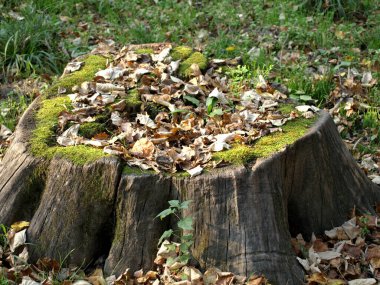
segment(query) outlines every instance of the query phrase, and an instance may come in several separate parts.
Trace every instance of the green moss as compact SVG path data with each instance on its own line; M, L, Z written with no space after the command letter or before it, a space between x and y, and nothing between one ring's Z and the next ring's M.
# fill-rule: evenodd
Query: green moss
M102 112L102 113L95 116L95 121L98 123L103 123L103 124L110 120L110 111L106 109Z
M223 160L224 161L234 164L245 164L251 161L256 157L253 150L253 147L245 145L237 144L239 145L235 145L230 149L225 151L213 153L213 159L217 161Z
M278 132L268 136L265 136L258 140L256 144L253 146L256 157L267 157L274 153L279 151L287 145L289 145L293 143L304 135L307 131L310 126L315 122L316 118L311 119L299 118L289 122L282 127L283 132Z
M153 54L154 52L154 50L150 48L141 48L143 49L138 49L134 52L137 54Z
M79 131L79 135L80 135L86 138L90 139L96 135L97 134L106 131L105 125L101 123L95 122L88 122L81 125L80 126Z
M202 53L198 52L194 52L192 55L180 64L179 72L181 76L185 77L189 77L191 74L191 68L190 68L192 64L197 64L201 70L204 70L207 66L207 59Z
M188 178L192 176L187 172L185 171L180 171L178 172L177 172L171 175L178 178Z
M126 165L125 167L124 165L123 171L122 173L126 175L150 175L155 174L157 173L153 170L143 170L137 167L133 167Z
M33 131L31 139L31 144L30 148L33 155L37 157L44 157L50 160L55 154L72 161L76 164L82 165L86 163L94 161L102 157L107 156L102 150L87 146L82 145L78 146L66 147L56 146L55 137L56 139L55 131L57 127L59 113L67 109L70 104L70 98L66 97L58 97L42 101L40 110L37 112L36 117L37 125L35 130Z
M169 110L164 106L153 102L149 102L145 104L145 110L153 120L158 114L158 113L162 112L166 112Z
M51 157L52 155L49 150L49 146L54 143L55 131L57 127L58 121L58 117L61 112L67 109L70 104L70 99L67 97L59 97L51 99L47 99L42 102L40 110L37 112L36 117L37 124L36 128L33 132L31 140L31 151L33 155L38 156L44 156Z
M172 49L171 56L173 60L183 60L189 57L191 54L193 50L191 47L187 46L179 46Z
M129 110L130 111L134 112L139 110L143 102L142 101L137 89L131 89L128 93L127 97L125 98L127 106Z
M106 67L107 58L97 55L90 55L83 60L84 66L78 71L65 75L61 78L53 85L45 91L44 96L48 98L54 97L58 95L58 89L61 88L67 89L65 93L70 93L73 86L80 84L85 81L88 81L92 80L96 72Z
M245 164L257 158L263 157L267 157L279 151L288 145L293 143L305 134L310 126L315 122L316 118L311 119L299 118L289 122L282 127L283 132L277 132L260 138L253 146L241 145L236 145L231 149L226 151L214 153L212 158L217 161L222 160L235 164Z
M108 155L103 152L103 150L99 149L89 146L81 145L77 145L79 146L60 147L60 146L53 147L51 151L57 156L68 159L69 160L78 165L83 165L87 163L93 162L101 158L108 156Z

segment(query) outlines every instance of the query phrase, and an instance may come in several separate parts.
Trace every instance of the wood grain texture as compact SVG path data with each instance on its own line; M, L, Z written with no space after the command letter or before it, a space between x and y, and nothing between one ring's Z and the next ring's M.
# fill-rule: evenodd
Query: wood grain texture
M317 122L306 135L282 151L266 159L261 159L248 166L233 166L217 169L193 178L172 177L167 175L123 174L121 161L115 157L108 157L83 166L76 165L69 161L56 157L49 161L33 157L28 150L31 131L35 128L34 117L38 104L38 99L29 108L18 125L15 137L0 166L0 222L8 224L21 220L31 220L31 226L28 232L28 241L35 245L31 247L32 260L42 256L61 258L71 251L68 262L79 265L90 263L103 256L105 260L105 272L120 274L128 267L134 270L152 268L158 240L163 231L173 227L174 222L154 219L159 212L168 207L169 199L193 200L192 206L182 214L193 216L195 241L192 252L202 268L214 266L239 274L264 273L273 284L302 284L304 274L291 250L290 239L291 234L302 233L307 236L313 232L320 233L345 221L354 206L359 210L372 212L372 206L380 200L380 189L368 179L358 166L341 140L333 122L327 113L322 113Z

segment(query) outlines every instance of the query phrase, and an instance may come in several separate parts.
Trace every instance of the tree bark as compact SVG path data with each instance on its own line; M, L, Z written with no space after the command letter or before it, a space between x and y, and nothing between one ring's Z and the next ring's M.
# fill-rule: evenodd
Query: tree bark
M203 269L213 266L239 274L264 273L273 284L302 284L304 274L292 251L290 241L291 234L301 233L305 235L322 232L345 221L353 207L364 212L373 212L373 205L380 200L380 189L367 178L357 165L342 141L330 116L323 112L315 124L306 135L282 151L248 166L233 166L217 169L193 178L148 174L127 174L122 172L122 162L117 157L107 157L81 167L56 156L51 160L33 157L29 152L31 134L35 127L34 115L40 104L39 98L29 108L20 121L12 143L0 164L0 222L8 224L21 220L29 220L28 241L32 244L31 259L46 256L63 259L68 253L68 263L80 265L90 263L104 256L106 273L121 273L128 267L134 270L152 268L159 238L163 231L173 227L169 221L160 221L154 217L166 208L170 199L192 200L191 206L182 214L194 216L194 244L192 252Z

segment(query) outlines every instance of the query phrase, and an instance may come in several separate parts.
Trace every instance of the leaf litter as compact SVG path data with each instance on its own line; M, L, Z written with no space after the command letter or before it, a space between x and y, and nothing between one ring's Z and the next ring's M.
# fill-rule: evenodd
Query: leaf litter
M367 284L379 284L380 280L380 224L376 215L365 214L360 216L355 216L341 225L330 230L325 230L324 235L316 237L313 233L310 241L306 243L301 234L292 239L292 246L297 256L297 260L306 272L307 284L311 285L324 284L338 284L360 285Z
M257 86L252 89L245 89L239 95L231 92L230 80L223 69L227 67L236 67L240 59L228 60L211 60L207 68L203 70L196 64L191 65L186 75L181 73L181 60L174 61L171 56L172 45L168 44L155 45L138 45L148 47L153 53L142 53L133 45L127 46L114 53L114 60L103 70L98 71L92 81L84 82L72 89L73 93L66 95L70 98L72 106L60 114L57 143L62 146L70 146L84 144L103 149L104 153L119 155L128 165L163 172L187 171L193 176L200 174L205 167L213 167L212 153L229 149L235 144L251 144L260 137L279 131L286 122L295 118L294 114L282 114L278 109L279 103L289 103L287 96L274 88L260 75ZM105 115L107 116L102 133L85 138L81 133L81 129L89 122L96 122ZM68 65L70 71L81 65L74 62ZM310 108L313 112L317 111L314 106ZM99 48L95 53L102 53Z
M252 275L248 277L236 275L231 272L224 272L216 268L206 268L204 273L192 265L184 263L179 260L179 248L180 244L167 241L163 241L154 260L155 268L146 272L142 270L133 272L128 268L119 276L112 275L107 277L103 274L102 268L98 266L85 271L78 267L65 267L57 261L49 258L41 258L34 264L28 263L28 245L26 241L26 232L30 222L22 221L12 225L4 235L5 237L0 244L0 273L7 277L9 284L49 285L58 282L65 284L87 285L92 284L122 285L133 284L178 284L238 284L261 285L269 284L268 280L262 275ZM380 224L376 215L365 214L360 216L355 216L341 225L325 231L323 235L317 237L313 233L309 242L305 241L301 234L291 239L293 249L300 265L306 272L306 284L311 285L347 285L379 284L380 278ZM173 244L178 250L169 250L167 244Z
M268 280L263 276L259 275L252 275L248 278L234 274L230 272L224 272L216 268L209 268L203 273L195 267L178 261L169 263L169 259L176 259L180 244L175 244L178 250L174 251L169 250L165 245L171 244L165 240L159 249L155 261L156 269L145 272L141 270L134 272L127 268L121 275L117 276L113 275L106 277L103 273L102 268L98 266L85 271L79 267L65 266L56 260L49 258L39 258L35 264L29 264L28 244L26 242L26 232L30 224L25 221L14 223L7 232L3 234L6 239L1 239L0 248L0 276L6 277L8 285L16 284L33 285L51 285L55 284L76 285L113 285L152 284L156 285L163 284L174 284L178 285L195 284L235 284L264 285L269 284Z

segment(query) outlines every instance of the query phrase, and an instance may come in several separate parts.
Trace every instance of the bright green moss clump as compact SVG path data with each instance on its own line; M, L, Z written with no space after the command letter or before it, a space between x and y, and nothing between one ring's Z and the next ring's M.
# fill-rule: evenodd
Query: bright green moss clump
M87 163L93 162L101 158L108 156L108 155L103 152L103 150L94 148L94 147L82 145L78 145L76 146L62 147L58 146L51 148L50 152L52 152L57 156L68 159L69 160L78 165L83 165Z
M44 94L45 97L48 98L54 97L58 95L58 90L60 87L66 89L66 94L70 93L73 86L80 84L83 82L92 80L96 72L106 67L107 58L97 55L90 55L84 59L84 63L83 67L79 70L75 72L68 74L64 75L59 81L49 88Z
M50 159L56 155L70 160L77 164L83 164L94 161L102 157L107 156L102 150L87 146L80 145L80 146L65 147L57 146L55 133L58 125L58 120L59 114L63 111L71 108L71 104L70 99L66 96L56 97L58 92L58 87L64 87L69 93L72 87L86 81L92 80L96 72L106 67L106 57L95 55L91 55L84 59L85 64L80 70L62 77L58 82L48 89L44 95L45 98L50 98L42 101L40 109L36 115L36 128L32 134L30 147L32 154L38 157L44 157Z
M189 57L191 54L193 50L191 47L185 46L179 46L172 49L171 56L173 60L183 60Z
M56 138L55 131L57 127L59 114L70 107L70 98L66 97L58 97L44 100L41 104L41 107L36 116L37 122L36 128L32 134L31 143L31 150L32 154L38 157L44 157L50 159L56 155L68 159L77 164L82 165L86 163L91 162L106 156L102 150L87 146L82 145L66 147L56 146Z
M143 49L138 49L134 52L137 54L153 54L154 52L155 51L151 48L141 48Z
M58 98L48 99L44 100L41 104L41 107L36 116L37 124L36 128L33 132L31 140L31 149L32 153L36 156L45 156L43 155L51 156L48 152L49 146L53 143L55 136L55 130L57 127L59 114L70 106L70 99L67 97L56 97Z
M79 131L79 135L80 135L86 138L90 139L93 137L97 134L105 131L106 130L104 124L96 122L87 122L89 123L84 123L81 125L80 126Z
M198 52L194 52L192 55L180 64L179 72L181 76L185 77L189 77L190 76L192 71L191 68L190 68L192 64L197 64L201 70L202 70L206 69L207 65L207 59L202 53Z
M263 157L267 157L279 151L288 145L293 143L305 134L310 126L315 122L316 118L311 119L299 118L287 123L282 128L284 132L277 132L260 138L253 146L241 145L236 145L231 149L226 151L214 153L213 159L218 161L223 160L235 164L245 164L257 158Z
M128 93L127 97L125 98L128 108L132 111L137 111L141 106L143 102L142 101L137 89L131 89Z

